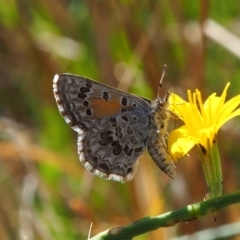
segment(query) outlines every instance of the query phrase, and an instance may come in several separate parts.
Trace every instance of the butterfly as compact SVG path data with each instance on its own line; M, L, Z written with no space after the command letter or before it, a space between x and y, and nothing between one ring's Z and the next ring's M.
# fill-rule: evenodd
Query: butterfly
M167 150L167 128L169 117L168 103L169 93L163 98L157 97L155 100L151 101L97 82L84 77L71 74L55 74L53 82L53 90L57 105L60 113L66 122L72 129L78 133L78 137L77 141L79 158L85 168L89 170L98 176L110 180L124 182L132 180L136 171L138 159L146 148L157 166L171 178L175 177L175 167Z

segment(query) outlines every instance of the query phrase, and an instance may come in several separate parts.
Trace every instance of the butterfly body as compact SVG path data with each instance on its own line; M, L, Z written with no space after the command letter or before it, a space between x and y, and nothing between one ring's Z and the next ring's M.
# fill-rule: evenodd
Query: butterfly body
M106 179L124 182L132 179L135 173L137 165L137 160L146 148L147 148L151 156L160 169L173 178L175 175L174 165L169 159L170 157L166 151L166 139L167 135L166 131L169 114L167 110L168 104L168 94L164 99L158 98L152 102L148 100L110 87L80 76L69 74L56 74L53 83L54 95L60 112L65 120L78 134L78 141L77 139L79 158L85 167L97 175Z

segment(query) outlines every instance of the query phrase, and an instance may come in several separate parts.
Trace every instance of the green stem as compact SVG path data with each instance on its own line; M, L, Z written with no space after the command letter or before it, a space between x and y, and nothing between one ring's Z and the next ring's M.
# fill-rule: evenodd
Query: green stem
M208 188L209 190L210 183L211 181L209 180L211 175L211 174L208 170L210 169L209 165L209 161L206 161L206 156L205 154L207 153L205 149L203 147L199 147L199 156L202 166L204 172L205 178Z
M222 194L223 180L221 164L219 152L218 145L216 140L214 140L213 144L213 148L211 154L212 152L212 158L210 158L214 160L214 169L215 183L217 184L217 188L215 192L216 194L216 196L221 196Z
M203 169L209 192L206 198L212 198L217 197L222 195L222 172L220 159L217 141L214 139L212 143L212 145L209 141L208 144L207 150L201 146L199 146L199 151L200 155L199 155Z
M204 201L190 205L180 209L170 212L154 217L147 217L137 220L130 224L125 226L121 226L110 229L100 233L97 235L88 240L131 240L135 237L142 234L155 230L161 227L169 227L174 225L180 222L187 222L195 220L209 214L214 214L221 209L232 204L236 203L240 203L240 191L227 195L222 196ZM217 216L213 215L213 219Z

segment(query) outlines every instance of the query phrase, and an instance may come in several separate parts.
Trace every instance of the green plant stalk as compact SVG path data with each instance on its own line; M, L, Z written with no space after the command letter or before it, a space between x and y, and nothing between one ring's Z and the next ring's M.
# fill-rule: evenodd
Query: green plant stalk
M216 217L216 213L221 209L232 204L240 203L240 191L234 193L214 198L187 206L183 208L170 212L154 217L148 217L140 219L126 226L122 226L113 228L100 233L88 240L131 240L135 237L142 234L155 230L162 227L169 227L174 225L180 222L189 222L210 214L214 214L213 217L213 221Z
M222 174L221 163L220 158L217 141L214 139L212 143L208 142L208 149L204 149L201 147L199 147L199 155L200 159L203 169L208 188L208 193L206 197L206 199L217 197L222 195L222 182L223 184Z

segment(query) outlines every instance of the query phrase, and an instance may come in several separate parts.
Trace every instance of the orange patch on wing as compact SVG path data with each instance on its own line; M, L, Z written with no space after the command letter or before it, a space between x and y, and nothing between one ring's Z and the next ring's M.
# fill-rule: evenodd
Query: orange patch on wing
M101 118L103 117L117 114L121 112L121 110L123 107L119 102L118 100L114 100L106 101L102 99L98 98L100 99L91 99L90 104L91 109L93 110L93 116L96 118Z

